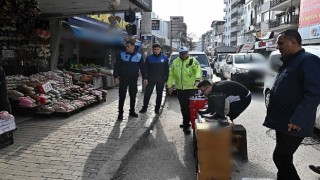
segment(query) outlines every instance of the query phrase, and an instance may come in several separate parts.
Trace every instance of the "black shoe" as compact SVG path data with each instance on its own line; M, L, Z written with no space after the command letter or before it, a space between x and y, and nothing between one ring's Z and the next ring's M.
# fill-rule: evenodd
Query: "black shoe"
M179 125L180 128L184 128L184 125L182 124ZM187 124L189 125L185 128L190 128L191 126L191 124Z
M143 113L147 112L147 108L145 108L143 107L139 112L139 113Z
M313 171L319 174L320 174L320 166L309 165L309 168Z
M155 109L154 113L155 111L155 114L159 114L159 109Z
M138 114L134 112L130 112L129 115L130 116L134 117L138 117Z
M183 129L184 134L188 135L192 132L191 131L190 129Z
M123 114L119 114L118 116L118 120L123 120Z

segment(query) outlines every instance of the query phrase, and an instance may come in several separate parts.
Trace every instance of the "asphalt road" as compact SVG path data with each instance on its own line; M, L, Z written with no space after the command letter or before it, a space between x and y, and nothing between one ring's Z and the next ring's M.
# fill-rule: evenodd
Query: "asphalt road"
M178 127L182 120L178 101L175 96L168 96L162 114L159 119L150 135L141 143L136 151L124 163L116 179L128 179L132 180L139 179L174 179L191 180L196 179L195 170L195 160L193 156L193 152L192 135L185 136L180 128ZM253 179L276 179L276 168L272 160L272 154L275 144L275 140L274 131L268 129L262 126L266 111L264 104L264 100L262 92L262 88L251 88L253 100L247 110L237 118L235 124L242 124L247 129L248 149L249 162L243 162L239 157L235 157L235 162L232 179L240 179L244 180ZM313 164L320 165L320 146L317 138L306 138L295 154L294 161L298 172L302 180L319 180L320 176L309 170L308 165Z

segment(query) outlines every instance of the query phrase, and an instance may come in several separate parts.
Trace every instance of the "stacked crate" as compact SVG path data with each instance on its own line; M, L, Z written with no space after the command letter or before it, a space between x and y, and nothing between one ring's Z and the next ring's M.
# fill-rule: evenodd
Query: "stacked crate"
M232 168L232 157L231 153L232 147L232 131L231 126L224 128L218 127L215 123L209 122L205 122L201 123L196 123L196 133L197 149L198 171L198 180L218 179L221 180L230 180L231 176Z

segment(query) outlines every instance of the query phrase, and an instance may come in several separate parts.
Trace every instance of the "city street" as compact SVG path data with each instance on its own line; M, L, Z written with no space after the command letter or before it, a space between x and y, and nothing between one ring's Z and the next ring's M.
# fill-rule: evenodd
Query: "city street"
M175 96L167 96L166 102L161 116L155 127L148 137L140 144L139 149L128 158L119 172L116 179L195 179L195 161L193 154L192 135L185 136L182 131L178 126L181 122L181 118L178 100ZM251 88L253 99L249 107L234 123L244 125L247 131L249 162L243 162L239 157L235 157L236 161L232 175L232 179L236 180L253 178L254 179L264 178L265 179L276 179L276 168L272 160L272 154L275 144L275 140L274 131L270 131L262 125L266 112L262 90L262 88ZM294 162L301 179L306 180L317 180L320 176L312 172L308 167L309 163L318 165L320 161L320 147L318 139L312 138L307 138L299 148L294 157Z

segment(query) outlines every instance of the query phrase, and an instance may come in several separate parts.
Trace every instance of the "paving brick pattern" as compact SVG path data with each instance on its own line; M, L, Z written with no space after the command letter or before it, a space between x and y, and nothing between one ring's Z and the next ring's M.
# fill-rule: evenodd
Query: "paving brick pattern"
M37 118L17 124L18 130L14 132L14 144L0 150L0 179L28 180L74 179L111 179L116 170L120 167L121 162L130 150L143 134L147 131L151 124L157 117L154 112L154 106L156 94L152 95L149 108L147 114L139 114L139 118L134 118L128 117L129 103L129 97L127 94L124 117L127 119L121 121L117 121L118 93L118 88L108 89L107 101L66 118L57 117L45 118ZM142 106L143 98L143 94L140 86L137 96L136 111L138 112Z

